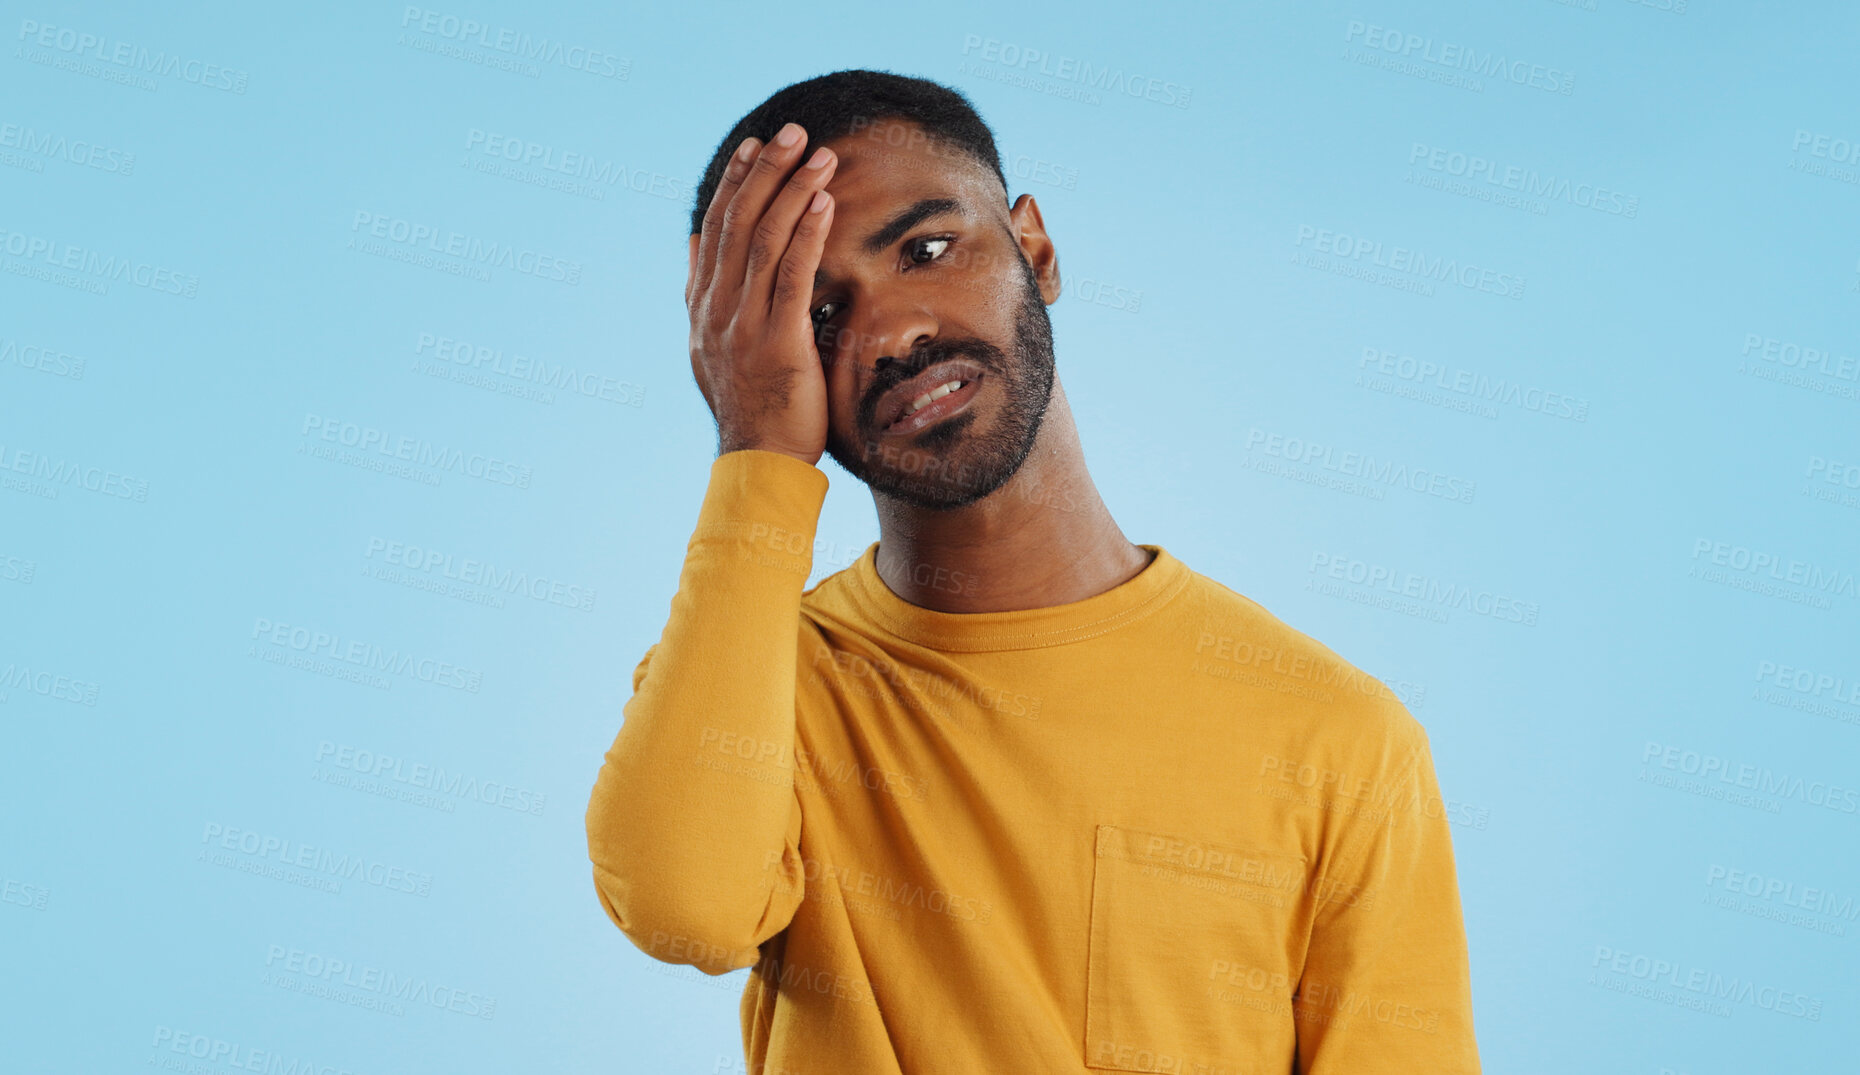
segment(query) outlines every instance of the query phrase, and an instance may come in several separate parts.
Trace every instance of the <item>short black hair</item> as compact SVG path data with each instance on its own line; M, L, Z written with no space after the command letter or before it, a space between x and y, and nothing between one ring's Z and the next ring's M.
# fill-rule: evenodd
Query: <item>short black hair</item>
M963 93L933 81L878 70L847 69L794 83L773 94L737 122L716 148L697 189L690 224L690 235L700 234L703 220L732 152L747 138L754 137L767 144L788 121L800 124L807 131L808 146L825 143L861 129L881 119L905 120L917 124L933 141L948 145L993 171L1005 192L1007 185L992 132Z

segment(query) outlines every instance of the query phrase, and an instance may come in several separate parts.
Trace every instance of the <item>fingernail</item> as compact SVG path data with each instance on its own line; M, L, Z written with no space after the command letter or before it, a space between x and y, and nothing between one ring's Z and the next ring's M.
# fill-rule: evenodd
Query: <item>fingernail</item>
M790 148L800 141L802 134L802 130L799 125L790 122L784 126L776 137L776 141L779 145Z
M823 167L827 162L829 158L829 151L824 147L819 147L809 160L805 167L811 169L817 169Z
M816 192L808 208L808 212L813 213L819 213L825 210L830 199L825 190Z
M754 154L756 147L756 140L752 137L744 140L735 154L736 160L747 162Z

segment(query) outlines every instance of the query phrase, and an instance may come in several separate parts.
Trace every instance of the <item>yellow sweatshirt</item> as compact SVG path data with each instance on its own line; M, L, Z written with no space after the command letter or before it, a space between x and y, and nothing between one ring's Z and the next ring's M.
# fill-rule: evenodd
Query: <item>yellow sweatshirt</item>
M896 597L875 572L875 542L854 565L805 590L827 474L781 453L741 449L717 457L664 631L633 671L634 694L594 785L586 820L595 885L605 913L647 955L717 974L754 965L740 1005L749 1075L845 1075L1118 1071L1200 1075L1458 1075L1479 1072L1465 943L1450 837L1425 732L1388 689L1246 598L1195 572L1159 546L1140 574L1101 595L1050 608L966 614L929 611ZM929 586L971 586L966 576L925 574Z

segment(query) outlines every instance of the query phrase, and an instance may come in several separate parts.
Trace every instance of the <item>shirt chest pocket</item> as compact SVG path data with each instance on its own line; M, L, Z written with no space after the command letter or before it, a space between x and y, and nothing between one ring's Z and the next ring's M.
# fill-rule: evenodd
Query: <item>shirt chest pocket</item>
M1302 949L1301 896L1305 888L1306 862L1302 858L1198 841L1187 836L1099 825L1091 897L1085 1066L1092 1069L1189 1075L1255 1075L1290 1072L1296 1047L1292 1005L1294 955Z

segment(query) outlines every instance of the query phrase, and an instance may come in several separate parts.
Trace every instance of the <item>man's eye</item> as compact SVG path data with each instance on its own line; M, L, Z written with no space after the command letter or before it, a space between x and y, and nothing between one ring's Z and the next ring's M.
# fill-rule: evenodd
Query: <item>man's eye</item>
M951 238L933 238L918 241L910 245L910 254L913 262L920 264L929 262L941 256L952 242Z
M822 325L838 312L837 307L841 304L835 303L825 303L815 309L812 314L813 323L817 326Z

